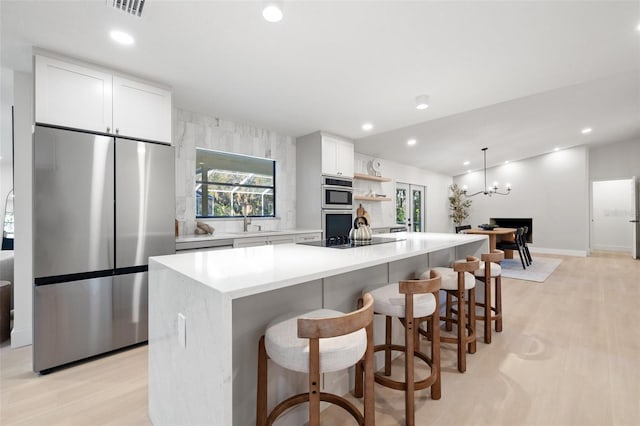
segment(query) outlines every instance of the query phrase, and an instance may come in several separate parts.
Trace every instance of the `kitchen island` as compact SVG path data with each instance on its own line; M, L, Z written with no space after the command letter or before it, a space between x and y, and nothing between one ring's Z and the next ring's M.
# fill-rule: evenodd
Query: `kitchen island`
M263 334L266 324L276 316L293 310L302 311L324 307L347 312L353 310L362 291L407 278L430 267L448 265L452 260L488 252L488 237L481 235L418 233L382 234L400 241L345 250L296 244L288 244L206 252L197 252L150 258L149 267L149 415L155 425L175 424L246 425L255 424L255 399L258 339ZM269 365L269 406L306 386L306 376ZM346 394L350 386L348 372L324 374L323 389ZM306 410L301 406L284 416L284 424L302 424ZM381 335L376 324L376 336Z

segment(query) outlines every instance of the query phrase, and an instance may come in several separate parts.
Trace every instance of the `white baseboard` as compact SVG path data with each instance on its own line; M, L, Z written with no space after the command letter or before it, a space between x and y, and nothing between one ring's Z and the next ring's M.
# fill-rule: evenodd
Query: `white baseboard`
M587 257L587 250L576 250L558 249L550 248L534 247L529 244L529 248L532 253L547 254L552 254L572 256L579 257Z
M632 251L632 247L630 246L616 246L598 245L594 245L590 248L593 250L611 251L616 252L631 253Z
M16 348L24 346L31 345L32 343L32 330L25 330L17 329L14 327L11 331L11 348Z

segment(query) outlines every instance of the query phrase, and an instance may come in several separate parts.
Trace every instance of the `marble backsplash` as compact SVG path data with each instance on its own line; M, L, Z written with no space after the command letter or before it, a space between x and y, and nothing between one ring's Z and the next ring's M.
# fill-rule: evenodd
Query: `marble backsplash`
M173 109L173 142L176 158L176 218L180 224L182 235L193 234L195 227L195 164L196 148L203 148L273 159L276 163L276 219L253 219L252 223L268 230L295 228L296 208L296 153L295 138L279 134L273 131L217 118L177 108ZM242 232L242 219L203 219L215 228L217 232Z

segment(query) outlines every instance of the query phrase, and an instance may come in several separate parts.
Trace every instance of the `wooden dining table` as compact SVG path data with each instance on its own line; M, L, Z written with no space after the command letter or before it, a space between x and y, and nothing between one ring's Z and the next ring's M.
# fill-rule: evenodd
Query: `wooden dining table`
M474 234L478 234L487 235L489 238L489 244L490 250L496 249L497 242L500 237L509 236L507 239L512 241L515 237L516 228L503 228L499 227L491 230L486 230L481 228L477 228L467 229L460 231L461 233ZM509 259L513 258L513 250L505 250L505 258Z

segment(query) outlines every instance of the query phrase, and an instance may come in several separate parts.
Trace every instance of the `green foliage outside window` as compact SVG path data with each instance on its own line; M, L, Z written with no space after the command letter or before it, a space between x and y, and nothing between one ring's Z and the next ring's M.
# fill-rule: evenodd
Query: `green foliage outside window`
M406 224L406 198L407 194L405 189L396 189L396 224Z
M275 161L267 159L201 149L196 149L196 155L195 186L196 198L196 217L201 218L211 218L247 216L254 217L275 217Z

